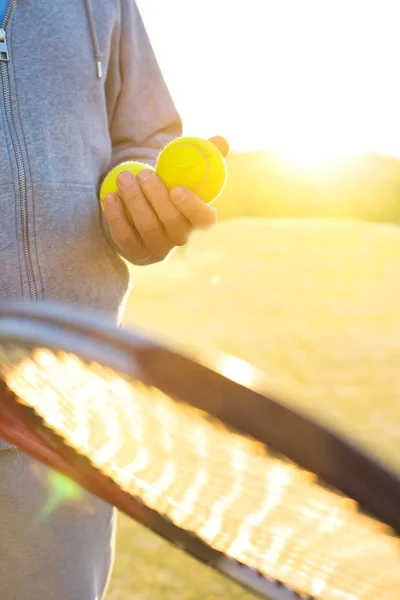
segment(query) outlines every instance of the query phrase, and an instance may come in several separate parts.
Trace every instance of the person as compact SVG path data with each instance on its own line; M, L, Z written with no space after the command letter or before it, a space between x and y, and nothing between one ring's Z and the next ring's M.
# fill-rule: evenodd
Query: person
M101 180L112 167L131 158L153 164L162 147L182 132L181 120L162 75L135 0L66 0L39 1L0 0L3 25L0 34L1 107L0 132L0 194L2 215L0 223L0 300L23 298L38 302L46 300L91 307L120 322L130 283L130 270L126 261L141 267L163 259L175 247L186 243L192 230L212 226L217 218L214 208L202 202L194 193L179 187L169 192L153 171L145 170L136 178L125 172L119 179L119 193L106 198L104 213L98 199ZM3 442L0 458L0 597L9 600L100 600L104 596L112 564L115 529L113 508L82 490L73 498L63 499L51 476L51 471Z

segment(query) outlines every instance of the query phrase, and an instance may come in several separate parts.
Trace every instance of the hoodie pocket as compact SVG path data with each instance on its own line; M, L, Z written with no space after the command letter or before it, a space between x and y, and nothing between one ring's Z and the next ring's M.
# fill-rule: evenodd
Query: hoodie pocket
M129 286L129 270L125 262L111 248L105 238L100 225L99 206L96 193L92 186L68 184L35 185L33 197L35 216L34 238L43 289L43 298L74 304L88 306L101 311L118 315Z

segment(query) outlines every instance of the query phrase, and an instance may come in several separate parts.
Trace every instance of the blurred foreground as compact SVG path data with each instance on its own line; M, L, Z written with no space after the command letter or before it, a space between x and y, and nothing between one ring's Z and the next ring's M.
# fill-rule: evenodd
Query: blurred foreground
M117 548L116 561L109 594L106 600L215 600L219 599L240 600L252 600L256 598L203 565L194 560L137 524L123 515L119 515Z
M394 226L355 221L351 222L300 220L239 219L222 223L212 232L196 234L187 248L176 252L164 264L135 270L132 294L127 305L125 324L195 352L217 349L254 364L266 372L272 390L284 390L289 402L336 427L379 453L398 470L399 432L386 419L391 408L386 405L400 387L400 344L400 229ZM159 598L163 600L172 599L223 598L246 599L251 597L126 519L121 517L116 565L110 600ZM346 404L354 410L351 432L341 420L340 407ZM365 421L365 400L377 407L373 423ZM240 372L240 362L227 363L227 372L245 379L246 371ZM377 436L382 440L382 430L385 434L382 444L374 446Z

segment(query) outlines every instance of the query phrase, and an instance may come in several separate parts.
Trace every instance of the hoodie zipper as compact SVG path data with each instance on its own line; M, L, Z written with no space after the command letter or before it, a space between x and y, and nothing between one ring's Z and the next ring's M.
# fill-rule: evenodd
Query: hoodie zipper
M8 67L9 53L6 37L6 27L16 0L11 0L0 31L0 64L3 94L6 120L8 127L11 139L17 167L20 197L20 209L23 249L28 282L31 300L37 300L38 296L30 250L28 220L28 210L27 179L22 150L14 120L11 97L10 80Z

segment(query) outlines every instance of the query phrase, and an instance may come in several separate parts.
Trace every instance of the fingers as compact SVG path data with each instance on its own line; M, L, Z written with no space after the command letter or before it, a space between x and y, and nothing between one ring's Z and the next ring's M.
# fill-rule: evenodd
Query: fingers
M137 178L128 172L122 172L118 178L118 182L119 192L125 206L125 210L132 221L145 246L150 254L167 254L171 248L171 244L169 240L165 229L152 206L146 197Z
M173 246L182 246L186 243L193 228L191 223L178 209L171 201L169 192L167 188L158 176L152 171L146 170L139 173L138 177L142 191L150 204L154 212L164 227L170 241Z
M105 199L105 215L109 225L111 236L123 255L129 260L136 259L142 260L155 255L166 256L173 247L186 244L192 231L196 229L207 229L213 226L217 221L216 211L213 207L205 203L192 191L179 186L170 192L155 172L146 169L140 172L136 177L127 171L120 174L118 178L119 194L109 194Z
M127 257L133 257L141 259L145 259L149 254L140 237L128 220L125 213L122 201L117 194L109 194L105 199L104 206L105 214L113 241L121 249L121 253Z
M179 211L191 224L193 228L200 229L207 229L215 225L217 220L217 213L215 208L205 203L192 191L182 187L176 187L170 193L171 200Z

